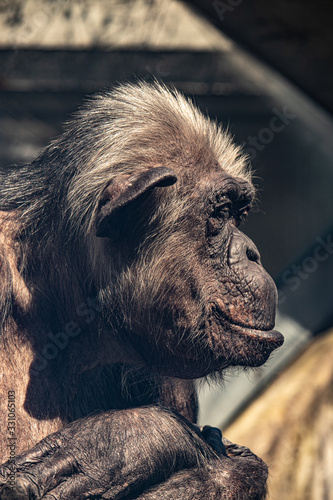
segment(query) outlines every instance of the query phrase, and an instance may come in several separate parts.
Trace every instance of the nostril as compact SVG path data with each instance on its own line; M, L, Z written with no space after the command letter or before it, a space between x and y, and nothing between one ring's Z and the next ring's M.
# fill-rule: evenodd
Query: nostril
M249 260L256 263L260 263L260 257L258 253L254 250L250 248L247 248L246 251L246 255L248 259Z
M236 227L232 233L231 241L230 242L228 252L228 265L231 266L238 265L245 266L249 265L249 261L261 266L261 261L260 254L257 248L253 242L245 234L240 232Z

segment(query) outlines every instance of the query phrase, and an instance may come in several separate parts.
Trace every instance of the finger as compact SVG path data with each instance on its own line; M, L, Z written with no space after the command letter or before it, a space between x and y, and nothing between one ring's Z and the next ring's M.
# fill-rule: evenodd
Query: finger
M24 467L28 464L33 464L38 463L44 458L48 457L56 452L60 447L60 441L57 434L53 434L51 437L49 436L38 443L31 449L18 456L15 457L15 470L17 470L24 466ZM13 461L9 461L0 466L0 484L6 482L8 473L13 467Z
M227 456L226 448L225 447L222 441L222 434L221 430L215 427L208 426L204 426L202 430L202 435L204 438L212 447L218 454L221 454Z
M34 498L38 498L38 490L37 486L32 477L28 479L24 476L28 476L28 474L18 474L16 464L10 464L8 465L4 464L0 470L0 500L10 499L17 500Z
M226 449L227 453L230 457L234 457L255 458L257 459L256 455L248 448L244 446L239 445L235 443L230 442L230 441L223 437L222 436L223 443Z
M82 498L87 498L85 494L89 493L89 498L96 498L101 496L108 489L106 485L97 484L97 483L87 476L82 474L71 477L57 486L48 493L42 497L42 500L70 500Z
M13 476L23 465L28 464L32 464L37 462L41 460L43 456L49 454L49 449L44 445L43 447L42 443L38 443L38 445L32 449L27 452L14 458L16 460L11 460L4 463L0 468L0 486L8 482L9 476Z
M41 459L37 463L35 460L31 462L26 462L15 468L14 481L10 484L8 483L0 488L0 496L1 500L4 498L13 499L38 499L51 490L60 482L61 478L71 477L77 473L77 465L74 457L59 450L57 453L52 456Z
M15 457L15 461L12 460L5 463L0 467L0 498L35 498L33 495L37 497L39 493L38 482L33 477L38 477L39 469L44 466L46 459L56 453L60 446L59 437L57 432L50 437L48 437L38 443L35 447L20 455ZM31 495L30 497L26 495Z
M0 496L1 500L29 500L33 498L37 500L40 498L37 485L31 480L29 481L25 478L15 478L15 484L13 485L6 484L0 488Z

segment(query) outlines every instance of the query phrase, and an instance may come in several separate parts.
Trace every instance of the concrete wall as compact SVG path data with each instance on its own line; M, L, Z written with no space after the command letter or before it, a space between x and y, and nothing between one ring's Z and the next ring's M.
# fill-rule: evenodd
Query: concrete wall
M114 48L137 47L153 49L172 48L186 48L208 50L227 47L229 42L207 21L192 12L188 6L176 0L12 0L5 0L0 3L0 47L17 48L37 47L42 48L74 48L79 49L97 47Z

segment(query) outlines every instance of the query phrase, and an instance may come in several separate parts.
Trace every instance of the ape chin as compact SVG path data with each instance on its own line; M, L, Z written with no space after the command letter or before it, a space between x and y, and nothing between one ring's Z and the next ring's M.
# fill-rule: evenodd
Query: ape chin
M63 134L52 142L31 164L0 171L0 302L2 394L15 393L15 475L5 433L0 444L0 499L138 498L143 499L264 499L266 490L267 469L264 463L247 449L222 439L217 429L196 427L197 403L194 379L221 372L231 366L260 366L283 341L282 335L273 329L277 297L275 285L262 266L256 246L240 229L252 205L255 193L246 159L224 130L212 122L181 94L160 84L126 84L91 98L67 125ZM2 404L2 415L8 414L7 401Z

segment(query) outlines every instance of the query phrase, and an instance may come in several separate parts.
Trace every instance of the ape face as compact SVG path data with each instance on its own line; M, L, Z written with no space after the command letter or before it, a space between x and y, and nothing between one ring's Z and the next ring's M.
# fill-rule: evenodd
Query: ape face
M283 343L283 335L273 330L277 297L274 282L261 265L259 252L253 242L238 229L240 223L245 219L253 201L254 191L250 183L240 178L232 177L217 166L205 171L172 171L164 167L153 169L112 184L106 190L97 224L97 234L105 238L105 250L113 255L117 252L119 265L116 291L103 295L117 304L117 310L122 312L118 320L121 337L132 344L148 366L164 374L184 378L195 378L220 371L229 366L259 366L267 360L271 352ZM108 308L107 298L103 307Z

